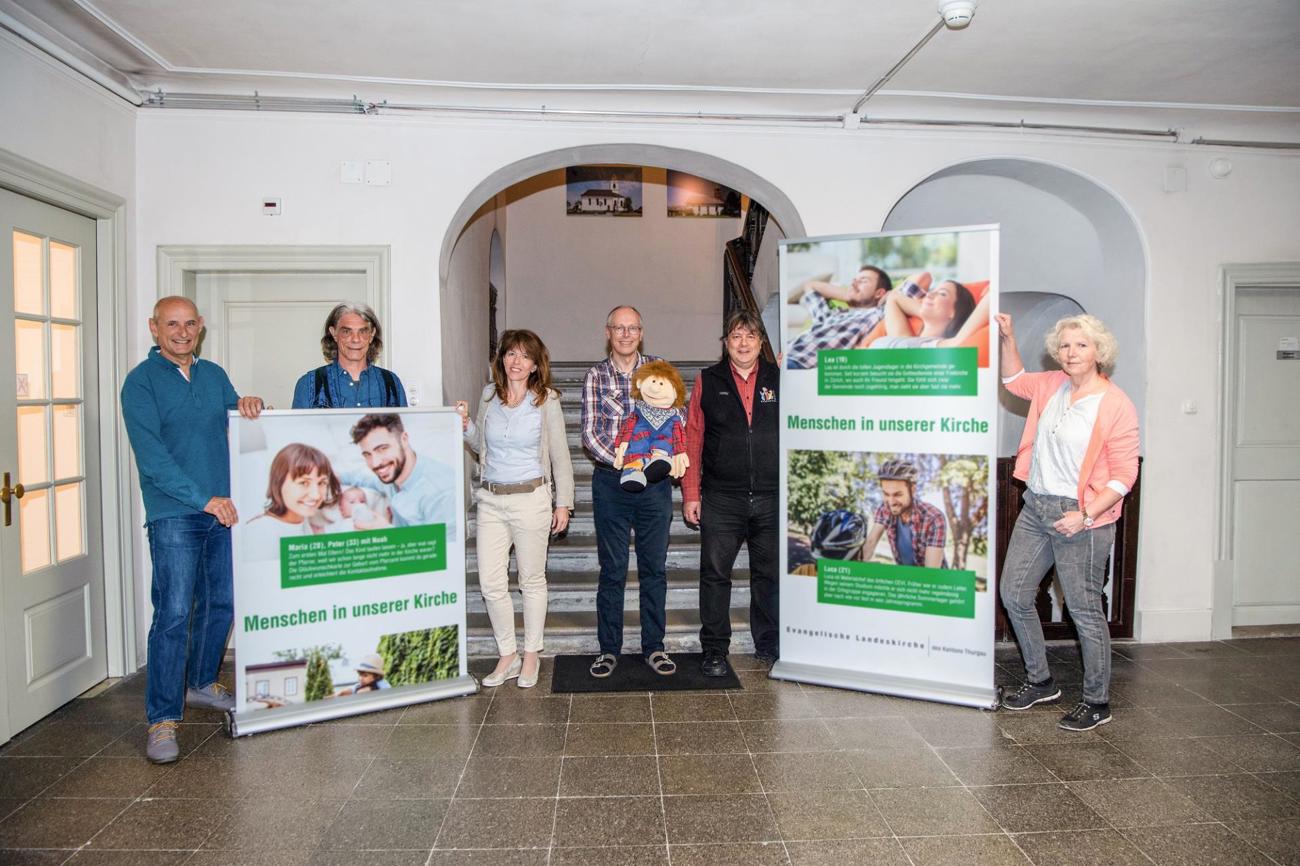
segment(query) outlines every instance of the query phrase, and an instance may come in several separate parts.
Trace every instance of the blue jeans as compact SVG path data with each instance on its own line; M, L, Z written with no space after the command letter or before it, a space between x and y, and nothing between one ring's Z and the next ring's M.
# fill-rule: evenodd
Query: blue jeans
M652 484L642 492L630 493L620 487L620 472L597 465L592 480L594 522L596 531L600 573L597 594L598 637L601 652L619 655L622 649L624 596L629 558L629 542L634 531L638 570L642 655L647 656L664 648L666 588L666 562L673 503L670 481Z
M1079 636L1084 671L1083 700L1094 705L1108 703L1111 657L1104 597L1105 567L1116 531L1113 523L1080 532L1069 538L1052 527L1066 512L1079 510L1074 498L1040 495L1028 490L1010 540L1001 576L1000 594L1021 650L1030 682L1042 682L1050 677L1042 627L1035 603L1043 577L1054 563L1066 604Z
M146 525L153 567L151 597L154 611L148 639L146 710L149 724L182 719L186 688L205 688L216 681L233 619L233 588L231 532L210 515L202 512L154 520Z

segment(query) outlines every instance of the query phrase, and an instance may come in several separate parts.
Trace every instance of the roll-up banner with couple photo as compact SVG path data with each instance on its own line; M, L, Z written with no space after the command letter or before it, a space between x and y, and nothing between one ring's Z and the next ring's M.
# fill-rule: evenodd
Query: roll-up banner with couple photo
M236 736L476 692L477 685L467 673L462 440L460 418L450 409L266 411L256 421L230 415L231 491L241 518L233 532L236 702L230 732Z
M781 657L771 673L776 678L982 707L996 705L994 679L996 475L998 398L997 326L989 327L997 310L998 230L994 225L911 232L781 240L779 249L783 362L781 458L782 524Z

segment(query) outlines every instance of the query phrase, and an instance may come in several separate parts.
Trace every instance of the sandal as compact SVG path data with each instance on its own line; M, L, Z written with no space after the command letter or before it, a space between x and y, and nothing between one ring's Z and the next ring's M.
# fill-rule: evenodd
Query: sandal
M597 678L604 678L608 677L612 674L618 663L618 659L615 655L608 653L602 653L593 661L589 669L590 676Z
M677 666L669 656L663 650L652 652L646 659L646 662L654 672L660 675L666 676L674 674L677 670Z

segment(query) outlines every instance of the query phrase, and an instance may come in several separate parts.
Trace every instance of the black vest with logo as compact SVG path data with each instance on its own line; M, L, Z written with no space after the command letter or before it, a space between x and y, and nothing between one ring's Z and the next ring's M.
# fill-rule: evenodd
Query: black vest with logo
M776 494L778 488L779 370L775 365L760 360L756 375L752 423L747 423L744 407L738 394L730 362L724 361L702 370L700 404L704 422L701 474L703 491Z

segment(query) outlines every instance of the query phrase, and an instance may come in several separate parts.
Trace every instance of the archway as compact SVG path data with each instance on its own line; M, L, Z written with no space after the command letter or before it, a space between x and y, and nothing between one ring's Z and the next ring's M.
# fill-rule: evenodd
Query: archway
M764 206L771 216L761 255L770 264L754 276L760 304L776 286L775 238L805 234L802 220L788 197L771 183L743 167L710 154L654 145L630 144L602 144L563 149L540 154L504 166L478 183L458 208L444 237L439 265L443 358L443 393L477 393L476 385L483 380L482 347L487 346L487 276L491 267L490 238L509 234L503 220L509 198L547 174L574 165L621 164L682 171L704 177L743 193ZM497 286L511 310L509 281L523 279L523 273L511 261L505 284ZM721 285L721 250L708 266ZM588 323L570 319L572 326L587 328ZM708 350L708 355L716 351L716 342ZM661 323L658 333L666 332Z
M1130 212L1116 196L1091 179L1059 166L1018 158L977 160L952 166L923 179L897 202L883 225L889 231L931 227L998 223L1001 227L1000 275L1002 308L1017 318L1017 335L1027 366L1032 370L1054 366L1043 349L1043 336L1058 317L1082 309L1103 319L1116 335L1122 350L1113 376L1142 412L1145 398L1145 340L1147 261L1142 235ZM1017 444L1026 404L1004 394L1000 454L1013 455Z

